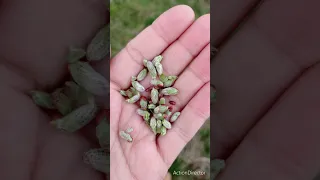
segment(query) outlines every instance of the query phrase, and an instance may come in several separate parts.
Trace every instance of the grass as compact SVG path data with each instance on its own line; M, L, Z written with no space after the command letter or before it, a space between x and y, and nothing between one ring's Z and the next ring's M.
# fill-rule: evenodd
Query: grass
M149 25L161 14L165 11L172 7L176 5L183 4L188 5L194 9L197 18L198 17L204 14L209 13L210 9L210 0L152 0L154 1L146 0L111 0L110 9L110 23L111 39L111 43L112 57L116 54L133 38L142 30Z
M197 18L202 15L209 13L210 9L210 0L152 0L154 1L146 0L110 0L110 23L111 45L112 56L116 55L125 45L141 31L148 26L161 14L165 11L176 5L183 4L190 6L194 11ZM192 140L188 144L180 154L170 168L168 172L189 170L188 166L195 158L202 157L210 157L210 126L209 121L201 128ZM173 180L193 180L196 178L192 176L172 176Z

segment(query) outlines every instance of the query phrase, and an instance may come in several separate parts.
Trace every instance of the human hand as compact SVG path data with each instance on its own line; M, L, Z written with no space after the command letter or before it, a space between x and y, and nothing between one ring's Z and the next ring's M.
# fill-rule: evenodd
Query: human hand
M92 141L88 139L81 133L62 133L49 126L50 118L40 108L36 106L26 92L37 89L45 90L57 87L67 74L66 62L66 56L69 46L85 47L95 33L106 21L106 11L102 1L54 0L11 0L9 1L1 1L0 28L0 102L0 143L1 147L0 164L0 179L7 180L23 180L27 179L38 180L42 179L51 180L66 180L75 179L79 180L106 179L103 175L81 161L83 153L94 146Z
M227 35L226 30L235 25L235 20L244 18L244 13L239 11L250 9L254 0L240 1L235 0L228 3L224 1L216 1L212 4L213 30L211 43L215 46L221 44L218 48L219 50L211 65L212 77L211 79L217 90L217 103L212 107L213 113L211 125L211 147L213 158L227 158L227 167L218 179L224 180L243 179L257 179L262 180L271 179L310 180L317 174L320 164L319 154L320 150L319 138L320 134L319 112L320 100L319 92L320 88L318 83L320 74L319 64L320 26L317 18L319 14L319 1L292 1L286 0L280 1L272 0L263 2L240 28L231 36L227 42L220 42Z
M210 88L209 84L210 76L210 70L209 66L210 60L210 15L204 15L194 22L194 14L191 8L186 6L181 5L172 8L165 12L150 26L145 29L136 37L115 57L111 60L110 71L111 84L110 97L110 144L111 180L131 179L142 180L163 180L170 166L186 144L194 135L209 116L210 110ZM176 75L180 75L174 85L180 92L177 96L171 97L177 103L173 111L182 110L179 118L165 136L157 138L144 122L144 121L136 112L137 106L132 104L127 104L124 98L119 93L119 89L127 89L130 85L131 76L136 76L143 67L143 59L151 59L160 54L164 56L162 63L164 68L165 74ZM131 134L133 140L132 144L118 137L120 130L125 130L131 126L134 130ZM141 83L146 87L151 85L145 80Z

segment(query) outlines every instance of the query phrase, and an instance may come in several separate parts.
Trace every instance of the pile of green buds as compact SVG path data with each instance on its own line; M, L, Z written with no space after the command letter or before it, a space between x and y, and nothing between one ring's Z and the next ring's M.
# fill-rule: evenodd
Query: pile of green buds
M177 76L171 75L165 75L163 72L163 67L161 63L163 58L160 54L151 61L147 60L143 60L143 64L145 68L139 72L138 76L133 76L131 80L131 87L126 90L120 90L120 94L127 97L126 102L133 104L134 103L141 107L136 111L138 115L142 116L142 117L153 133L156 135L158 134L165 135L167 131L167 129L171 129L171 123L177 120L180 115L180 112L172 113L173 107L170 105L175 105L177 102L166 100L166 97L177 95L179 91L176 88L172 87L177 79ZM140 81L144 80L149 73L151 77L150 85L151 85L148 89L141 85ZM150 95L142 96L141 94L145 92L150 92ZM121 131L120 136L127 139L125 134Z
M29 92L35 104L56 114L60 117L51 121L50 124L61 131L73 133L79 130L95 119L97 120L96 135L100 144L101 148L92 149L84 153L83 157L84 161L89 164L97 170L107 174L109 173L109 155L110 151L109 142L109 125L107 119L106 109L95 102L96 96L106 96L109 92L109 82L100 74L93 69L90 64L91 62L104 60L110 56L109 39L109 26L108 24L99 30L89 45L87 46L86 51L80 48L70 47L67 58L68 69L72 78L64 83L64 85L49 93L37 90ZM101 116L96 117L99 113Z

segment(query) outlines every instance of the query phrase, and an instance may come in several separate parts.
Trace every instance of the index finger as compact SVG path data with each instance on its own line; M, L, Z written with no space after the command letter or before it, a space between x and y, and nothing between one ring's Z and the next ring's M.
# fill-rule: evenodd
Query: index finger
M184 5L178 5L168 10L161 15L156 19L154 23L145 29L137 36L127 44L125 48L118 53L111 61L110 68L110 80L116 85L120 88L124 88L128 87L130 83L129 79L139 73L139 72L143 67L143 59L150 59L158 55L163 51L173 42L193 23L194 19L194 13L192 9L188 6Z

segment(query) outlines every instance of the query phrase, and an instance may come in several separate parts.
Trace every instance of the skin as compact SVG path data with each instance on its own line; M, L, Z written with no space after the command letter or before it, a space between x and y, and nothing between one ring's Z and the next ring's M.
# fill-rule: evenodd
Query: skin
M180 5L172 8L165 12L150 26L143 30L140 34L130 41L126 47L111 60L110 70L111 82L110 103L111 151L111 179L116 180L128 179L137 180L163 180L167 173L168 169L185 145L195 134L209 116L210 110L210 88L209 84L210 76L210 71L209 66L210 60L210 15L204 15L195 20L193 11L189 6ZM138 74L143 68L143 59L145 58L150 60L160 54L164 56L162 62L164 70L164 74L180 75L174 85L181 92L176 96L169 97L173 100L177 102L172 111L182 111L179 119L172 125L172 129L168 130L166 135L156 138L150 128L145 124L143 119L136 113L137 105L129 104L125 102L125 98L119 93L119 89L125 89L129 87L131 76ZM131 126L134 130L131 134L133 139L132 143L127 142L119 137L119 130L124 130ZM146 87L150 86L151 77L149 75L141 84Z
M50 180L60 179L65 180L75 179L80 180L105 179L104 175L94 170L89 166L83 163L81 158L84 152L95 146L94 142L81 133L72 134L60 132L51 127L48 123L51 119L48 115L33 103L27 92L34 89L43 90L48 90L58 86L66 74L66 58L68 47L72 45L85 48L86 44L106 21L106 11L102 1L54 0L31 0L27 1L21 0L1 1L0 10L0 58L0 93L1 103L0 134L1 153L0 158L0 179L35 180L45 179Z
M111 129L111 179L159 180L164 178L170 165L181 150L201 126L209 115L209 30L209 16L206 15L195 21L193 11L188 6L177 6L165 13L150 27L145 30L129 43L126 49L119 53L111 62L111 117L110 121ZM85 48L87 44L102 25L108 21L106 17L107 13L103 1L93 0L86 1L70 0L13 0L1 2L0 11L0 93L1 103L0 136L1 151L0 160L0 179L35 180L41 179L54 180L58 179L65 180L75 179L79 180L104 179L110 179L82 162L81 158L84 152L97 145L89 136L95 133L86 131L73 134L59 132L49 125L51 118L40 108L35 105L26 93L31 90L49 90L59 85L67 74L66 67L67 48L71 45ZM156 140L142 120L134 113L136 106L125 103L123 97L118 93L118 89L127 87L131 76L139 72L142 67L135 60L149 59L163 52L165 60L163 62L165 72L176 75L180 74L180 78L175 85L182 93L174 98L177 102L176 108L182 110L181 119L175 123L167 135ZM128 125L134 128L132 135L134 139L133 143L124 142L118 135L118 129L127 129ZM96 69L106 77L109 73L108 61L95 64ZM190 68L185 66L191 62ZM86 129L94 131L94 127ZM124 72L123 67L129 68Z
M212 27L213 31L211 43L219 49L218 53L213 59L211 66L212 77L210 82L217 87L217 103L212 107L211 148L212 158L220 158L227 159L227 167L217 179L222 180L244 179L275 180L289 180L313 179L318 172L320 165L319 120L320 92L319 79L320 75L319 58L319 51L320 25L317 18L320 14L316 7L320 5L319 1L293 1L285 0L281 1L273 0L262 2L246 22L225 41L225 37L229 35L228 29L233 29L238 20L244 18L244 14L251 9L249 4L257 1L253 0L238 1L234 0L223 1L218 0L213 3L213 20Z

